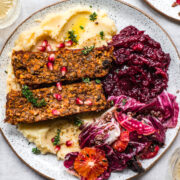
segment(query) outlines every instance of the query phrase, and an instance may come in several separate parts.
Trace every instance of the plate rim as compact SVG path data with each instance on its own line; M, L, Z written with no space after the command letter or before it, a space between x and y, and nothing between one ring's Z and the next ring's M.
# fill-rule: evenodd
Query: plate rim
M166 17L170 20L172 20L176 22L180 22L180 19L178 19L169 15L168 15L154 6L151 2L148 1L150 0L144 0L145 2L145 4L146 2L148 6L149 5L152 9L156 11L162 15Z
M172 44L175 49L176 52L179 59L180 61L180 54L174 42L170 36L164 28L153 18L145 12L144 11L140 9L135 6L123 1L124 0L114 0L127 6L138 11L144 15L156 24L166 35ZM5 47L10 39L21 25L23 24L29 19L36 14L45 9L49 7L54 6L61 3L69 1L70 0L62 0L59 2L57 2L46 6L36 11L29 16L19 24L17 26L9 36L3 45L2 49L0 51L0 57ZM42 173L33 167L29 164L22 158L20 156L15 150L12 146L8 140L8 139L3 132L3 131L0 126L0 132L8 145L15 154L26 166L30 168L38 174L43 177L50 180L54 180L53 178L46 175ZM152 163L149 167L145 169L144 173L138 174L132 177L127 179L128 180L129 180L136 177L141 176L144 174L155 165L160 158L165 154L172 145L174 142L179 132L180 128L180 126L178 130L177 128L177 132L175 136L165 151ZM143 0L145 1L147 0Z

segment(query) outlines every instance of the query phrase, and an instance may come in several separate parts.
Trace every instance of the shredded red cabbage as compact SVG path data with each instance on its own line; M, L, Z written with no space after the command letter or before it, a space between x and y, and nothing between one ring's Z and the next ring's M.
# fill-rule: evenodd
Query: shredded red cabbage
M141 102L146 102L154 98L167 88L168 76L167 71L170 61L170 56L162 51L160 44L144 33L144 31L140 31L136 28L132 26L129 26L120 31L120 33L114 36L110 45L114 46L114 55L116 59L110 72L107 76L103 82L105 92L107 96L115 96L124 95L135 98Z

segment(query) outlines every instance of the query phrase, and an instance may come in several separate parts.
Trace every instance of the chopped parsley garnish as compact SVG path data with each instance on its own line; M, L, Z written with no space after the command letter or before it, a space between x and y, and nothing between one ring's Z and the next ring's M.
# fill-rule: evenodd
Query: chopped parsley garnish
M74 42L76 45L78 43L77 36L78 35L76 35L74 30L70 31L68 31L68 38Z
M125 99L122 100L122 105L124 106L126 104L127 100Z
M59 145L60 143L60 129L57 129L57 133L55 137L54 136L54 140L53 145Z
M99 33L102 40L104 39L104 32L102 31Z
M109 103L113 106L114 105L114 101L113 100Z
M118 73L119 71L119 69L116 69L115 72Z
M88 6L91 8L92 8L92 5Z
M4 72L7 74L8 72L5 70Z
M37 155L41 153L41 151L36 147L37 148L32 148L32 152Z
M95 81L98 85L99 83L100 85L101 81L100 79L96 79Z
M96 46L91 46L89 47L84 47L84 51L83 49L82 52L84 55L88 55L94 48Z
M81 27L79 28L83 30L85 28L83 26L79 26Z
M82 81L86 83L90 83L90 78L82 78Z
M34 107L39 107L37 108L41 107L46 106L46 103L44 99L42 99L38 101L38 99L33 96L33 93L32 93L27 85L24 85L22 88L22 93L25 98L31 103L32 103Z
M74 119L74 124L79 127L83 124L83 121L77 117Z
M91 21L95 21L97 19L97 15L95 11L94 13L93 13L89 16Z

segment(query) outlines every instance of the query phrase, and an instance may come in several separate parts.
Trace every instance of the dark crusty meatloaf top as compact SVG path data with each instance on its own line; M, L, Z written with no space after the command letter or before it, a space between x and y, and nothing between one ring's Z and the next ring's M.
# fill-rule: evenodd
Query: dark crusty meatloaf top
M84 77L95 78L104 77L109 71L111 65L113 53L113 47L103 47L101 48L96 48L86 55L82 54L82 49L72 50L68 49L64 49L54 52L46 52L48 53L40 52L34 52L14 51L12 55L12 62L14 73L16 77L18 82L23 85L25 84L29 86L52 83L60 81L69 81L73 82L73 81L81 79ZM48 57L52 54L56 55L53 64L51 71L47 65L48 61ZM64 76L61 70L63 66L66 67L67 71Z
M54 86L47 88L32 90L34 97L40 99L44 98L47 104L43 107L39 108L35 107L22 95L21 91L16 91L12 90L12 91L8 93L7 97L6 112L6 117L5 121L12 124L17 124L21 122L31 123L55 118L60 117L76 114L82 112L97 111L101 111L107 107L107 102L105 97L103 93L102 84L97 84L93 81L92 81L88 83L76 83L62 86L62 91L59 91L57 87ZM62 100L58 101L54 96L55 92L61 94ZM84 102L93 102L91 103L85 103L81 105L76 103L77 97ZM55 109L56 115L53 112Z

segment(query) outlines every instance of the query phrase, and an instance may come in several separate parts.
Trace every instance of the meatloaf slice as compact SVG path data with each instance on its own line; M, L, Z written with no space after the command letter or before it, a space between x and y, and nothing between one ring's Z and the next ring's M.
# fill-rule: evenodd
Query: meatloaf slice
M22 122L29 123L48 120L49 119L54 119L60 117L71 115L83 112L100 111L106 108L107 104L106 98L103 93L103 89L101 84L97 84L93 81L87 83L78 83L67 85L62 86L62 91L59 91L57 87L53 86L53 87L32 90L34 97L40 100L44 98L46 103L46 106L39 108L35 107L22 95L21 91L16 91L12 90L12 91L8 93L7 97L6 110L6 117L5 121L12 124L17 124ZM59 101L54 97L56 93L60 94L63 98ZM77 100L78 97L84 103L80 105Z
M71 81L71 82L87 77L92 78L96 78L103 77L108 74L109 70L112 60L113 48L107 47L103 47L101 48L97 48L91 51L89 54L85 55L83 54L82 49L71 50L69 49L63 49L59 51L43 53L44 52L34 52L14 51L12 55L12 63L14 71L16 77L18 82L23 85L25 84L29 86L44 84L48 84L60 81ZM55 55L55 59L52 65L53 65L51 70L47 65L48 63L48 57L53 54ZM61 72L64 66L67 70L65 75Z

